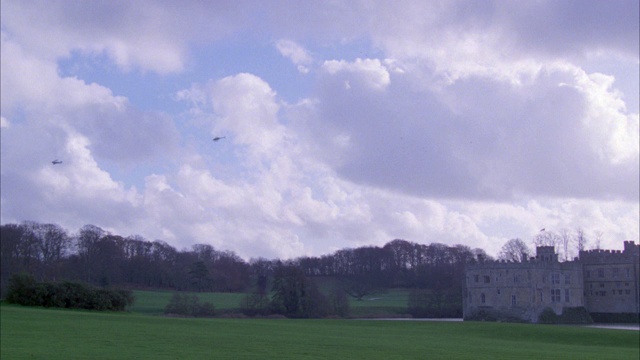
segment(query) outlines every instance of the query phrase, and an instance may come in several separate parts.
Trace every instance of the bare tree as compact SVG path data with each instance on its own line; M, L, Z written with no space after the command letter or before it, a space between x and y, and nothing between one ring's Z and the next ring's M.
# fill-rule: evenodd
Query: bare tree
M541 246L553 246L556 253L559 253L559 248L562 242L561 237L557 234L553 232L542 229L533 239L534 244L536 247Z
M518 238L516 238L508 241L503 245L499 254L499 259L504 260L518 262L522 262L526 260L531 254L531 252L524 241Z
M571 258L570 253L570 244L572 240L572 237L570 233L567 229L562 229L559 234L562 247L564 261L568 261Z
M57 262L63 257L70 246L71 241L66 231L61 226L54 224L40 224L37 229L41 240L39 244L43 262L48 265L52 263Z
M576 234L575 239L578 252L586 250L588 242L588 239L584 230L584 229L580 228L580 227L576 229Z

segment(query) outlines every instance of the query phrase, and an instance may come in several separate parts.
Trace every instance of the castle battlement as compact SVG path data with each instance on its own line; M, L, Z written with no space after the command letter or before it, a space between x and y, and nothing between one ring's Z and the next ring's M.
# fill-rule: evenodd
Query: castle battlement
M576 263L576 261L567 261L563 262L542 260L532 257L528 259L521 262L504 260L496 260L484 261L479 263L471 264L467 264L467 269L488 268L529 268L552 267L555 265L566 265Z
M634 257L638 257L640 254L640 245L636 245L633 241L624 241L624 250L607 250L599 249L580 251L579 256L579 261L590 263L600 263L624 261Z

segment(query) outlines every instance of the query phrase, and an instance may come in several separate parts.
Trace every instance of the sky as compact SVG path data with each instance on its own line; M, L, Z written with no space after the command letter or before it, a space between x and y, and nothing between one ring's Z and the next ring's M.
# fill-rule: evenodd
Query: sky
M1 224L29 221L59 224L72 233L89 223L116 234L164 241L181 250L199 243L234 252L244 258L289 258L330 254L340 249L382 245L396 238L418 243L461 244L496 255L506 240L519 237L529 244L542 228L553 232L584 230L592 246L622 250L622 240L639 240L639 6L637 0L395 1L112 1L1 0L1 214Z

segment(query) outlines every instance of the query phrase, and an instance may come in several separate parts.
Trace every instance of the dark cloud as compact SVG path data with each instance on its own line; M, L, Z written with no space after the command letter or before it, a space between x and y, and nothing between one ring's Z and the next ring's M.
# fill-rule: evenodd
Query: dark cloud
M616 0L608 1L586 0L572 0L568 1L552 1L498 2L498 22L504 24L505 30L509 37L513 37L520 54L526 56L536 51L552 57L575 55L583 55L595 52L614 51L637 59L639 52L640 21L638 15L640 13L639 2L635 0Z
M415 90L409 73L392 75L391 83L383 92L360 85L346 74L330 74L318 90L318 118L309 125L320 154L342 176L352 181L427 197L479 199L505 201L524 196L638 199L638 168L633 161L618 163L601 157L594 144L593 135L585 122L587 107L585 95L573 87L558 85L565 81L572 81L569 74L560 71L552 74L543 73L529 84L521 85L480 77L469 77L439 91ZM345 139L343 146L333 146L339 136Z

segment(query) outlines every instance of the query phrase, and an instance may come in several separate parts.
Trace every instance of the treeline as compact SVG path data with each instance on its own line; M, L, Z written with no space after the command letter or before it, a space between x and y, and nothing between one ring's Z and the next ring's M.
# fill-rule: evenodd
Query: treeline
M181 251L162 241L148 241L139 236L124 237L112 234L94 225L85 225L75 234L71 235L59 225L27 222L20 224L8 224L0 226L0 266L1 287L4 294L8 280L14 273L30 273L40 281L71 280L104 287L112 285L143 288L171 289L181 291L209 291L232 292L243 291L249 283L249 265L240 257L229 251L217 251L212 246L202 244L193 246L191 250Z
M1 255L0 289L4 297L8 280L15 273L30 273L39 281L70 280L104 287L111 286L189 291L244 292L251 294L247 300L247 308L261 311L268 302L270 310L301 316L305 306L310 309L321 308L310 300L309 294L316 291L307 280L316 277L334 278L341 290L328 297L322 307L332 307L339 312L341 291L357 299L385 288L414 288L414 299L425 299L441 310L444 303L455 303L454 309L447 310L443 316L453 316L452 312L462 311L462 285L465 265L489 257L482 249L474 249L461 245L449 246L437 243L427 245L401 240L394 240L381 247L373 246L339 250L332 254L315 257L303 257L287 260L257 258L246 261L230 251L221 251L208 244L198 244L184 250L178 250L162 240L149 241L139 236L124 237L110 233L94 225L85 225L75 234L70 234L59 225L26 222L19 224L0 225ZM285 281L297 282L300 294L291 293L285 294ZM423 302L415 300L416 312L426 312L418 306ZM273 295L275 299L265 297Z

